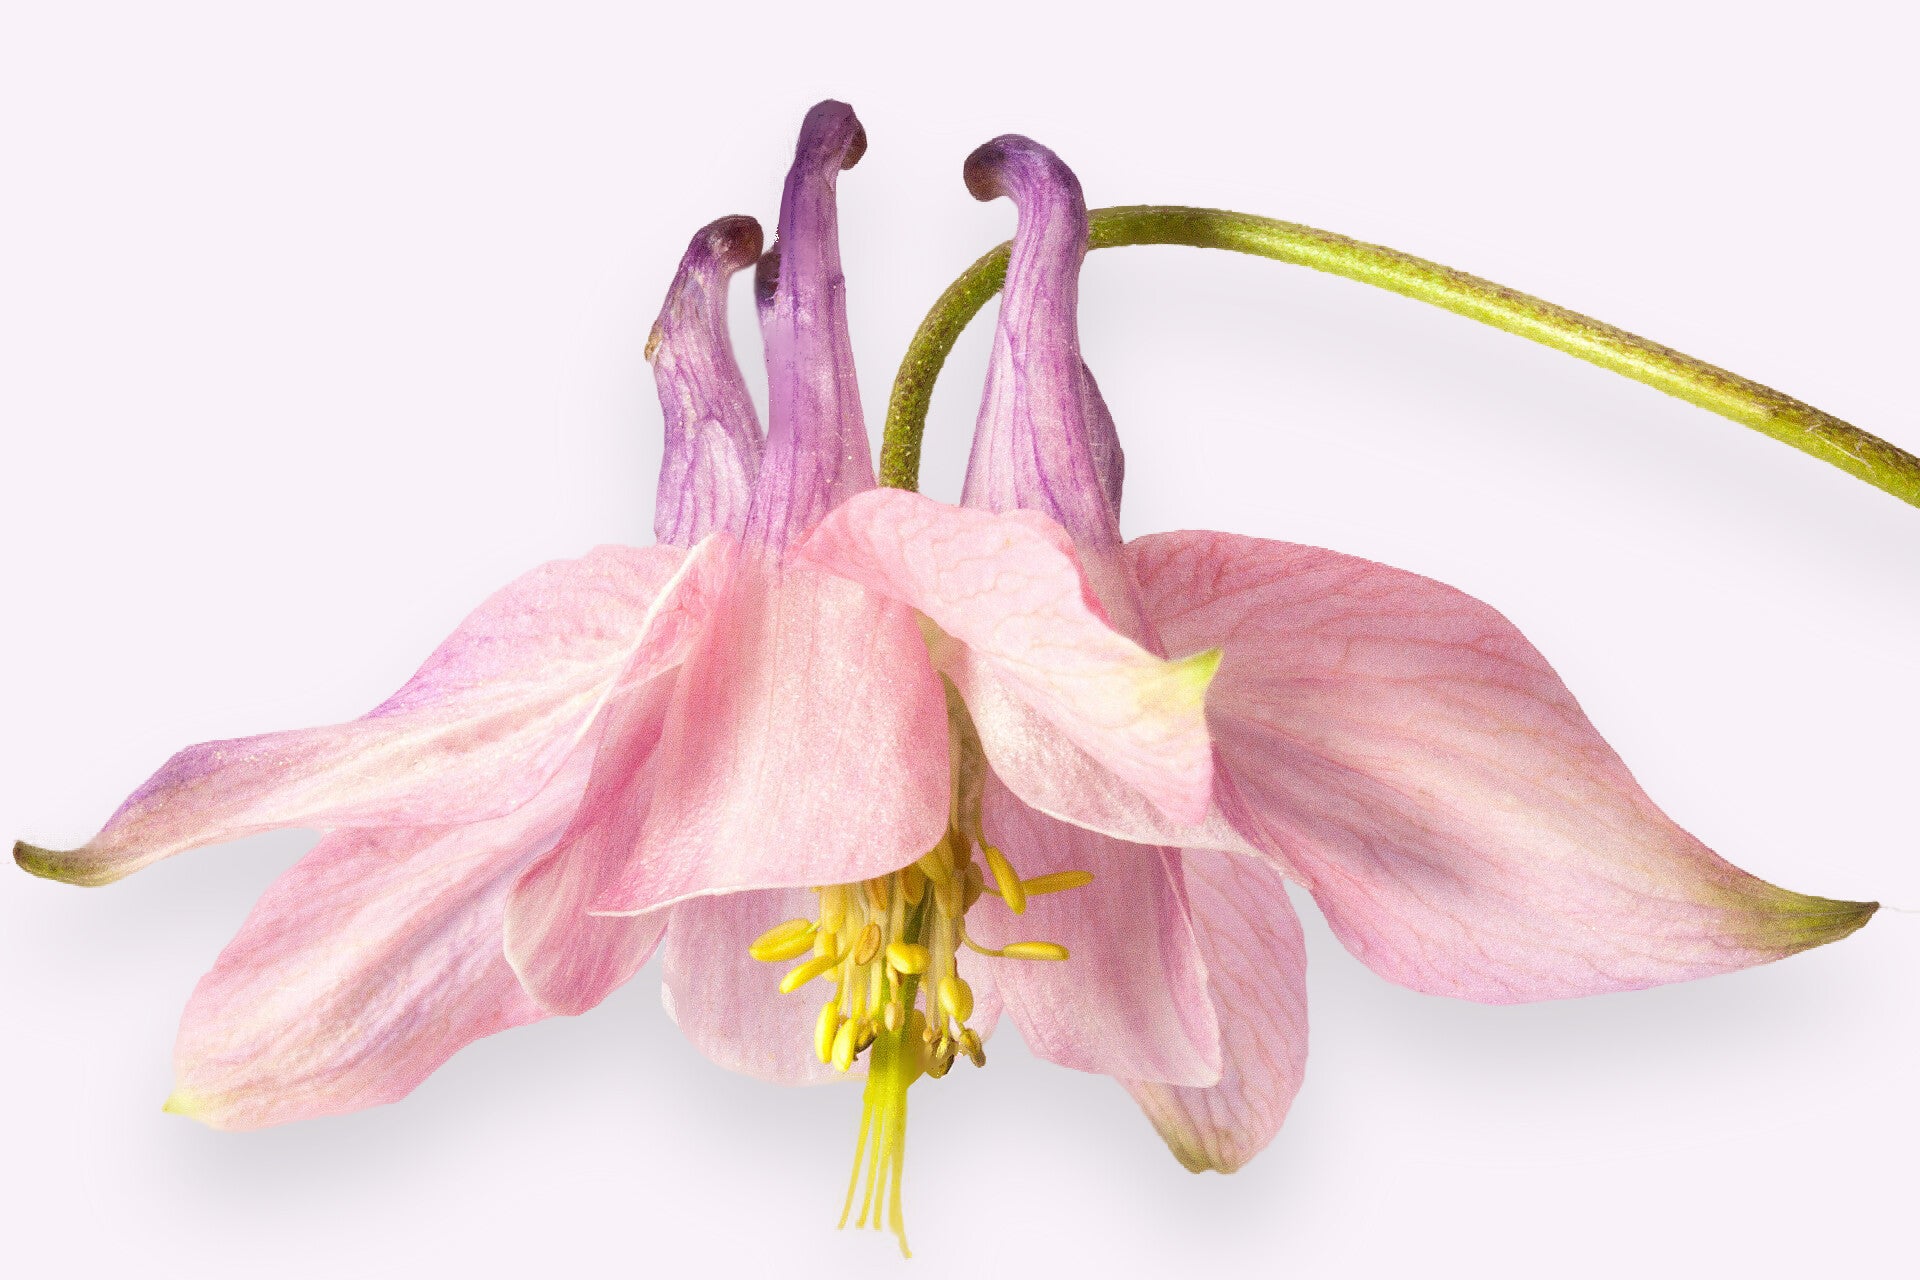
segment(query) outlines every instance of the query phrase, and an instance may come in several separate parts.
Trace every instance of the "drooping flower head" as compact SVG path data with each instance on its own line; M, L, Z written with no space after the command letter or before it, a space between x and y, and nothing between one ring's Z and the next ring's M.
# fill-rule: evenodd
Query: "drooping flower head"
M1010 135L977 150L964 173L975 196L1012 198L1019 218L962 505L877 489L851 357L836 218L837 182L867 145L850 107L827 101L804 120L771 250L751 218L722 218L693 237L648 343L666 427L653 548L606 547L534 570L483 603L395 696L348 724L198 745L176 754L79 849L15 848L22 867L53 879L100 885L173 853L281 826L327 833L264 897L194 994L181 1024L172 1108L225 1128L249 1128L396 1100L472 1039L551 1015L584 1013L660 951L667 1008L689 1038L720 1064L783 1084L866 1076L849 1209L900 1234L907 1090L984 1051L1002 1009L1039 1056L1120 1079L1189 1168L1234 1169L1272 1138L1298 1089L1305 1058L1304 952L1284 880L1303 885L1353 952L1384 976L1424 991L1503 1002L1625 989L1739 968L1845 935L1873 909L1780 891L1724 863L1655 809L1533 648L1488 607L1428 580L1330 552L1221 534L1119 535L1122 459L1113 421L1079 350L1076 289L1089 226L1079 183L1045 147ZM726 327L727 283L752 265L771 394L763 435Z

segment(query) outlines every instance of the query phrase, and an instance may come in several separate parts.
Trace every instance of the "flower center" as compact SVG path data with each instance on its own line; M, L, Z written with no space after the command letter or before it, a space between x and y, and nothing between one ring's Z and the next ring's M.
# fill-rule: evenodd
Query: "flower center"
M840 1224L844 1228L858 1190L862 1206L856 1226L890 1227L907 1254L901 1204L907 1088L922 1075L942 1078L963 1054L977 1067L986 1064L981 1037L968 1023L975 1009L972 989L957 971L956 956L962 945L980 954L1028 961L1066 961L1069 951L1056 942L1026 940L991 949L976 942L966 929L966 916L984 896L996 897L1015 914L1023 913L1030 898L1083 886L1094 878L1088 871L1064 871L1023 880L1000 849L981 839L977 803L965 822L956 821L935 848L901 870L863 882L821 887L818 918L789 920L766 931L748 949L754 959L771 962L801 961L781 979L780 991L792 994L817 979L829 978L834 986L815 1023L813 1048L819 1059L845 1073L866 1053L868 1073L854 1167Z

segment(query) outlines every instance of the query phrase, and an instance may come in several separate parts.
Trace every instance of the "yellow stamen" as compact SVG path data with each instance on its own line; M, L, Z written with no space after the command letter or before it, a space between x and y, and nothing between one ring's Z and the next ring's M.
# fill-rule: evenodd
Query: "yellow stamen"
M964 1023L971 1014L974 1003L973 994L968 983L957 976L948 976L941 980L938 987L939 1008L958 1023Z
M888 945L886 952L889 965L901 974L910 975L924 974L931 960L928 948L917 943L895 942Z
M976 1067L984 1067L986 1059L983 1044L979 1035L973 1028L967 1028L962 1032L959 1043L962 1049Z
M917 906L923 897L926 885L926 875L916 863L907 867L900 873L905 900L909 906Z
M789 994L809 982L834 968L839 964L841 957L837 953L817 956L792 970L782 978L779 988L782 994Z
M837 1000L830 1000L823 1005L815 1028L815 1051L819 1061L823 1064L831 1063L834 1043L840 1020Z
M819 928L822 933L838 933L845 921L849 906L849 894L846 886L835 885L825 888L822 892Z
M812 946L817 931L814 922L802 918L785 921L761 934L749 947L749 956L758 961L777 962L794 959L803 954Z
M970 910L984 892L984 879L977 863L969 862L965 868L964 883L963 913Z
M1001 850L992 844L984 844L982 850L1000 893L1010 910L1017 914L1024 913L1027 903L1027 893L1023 883Z
M890 877L879 877L865 881L865 888L869 904L875 914L883 914L888 910L890 893Z
M1054 961L1064 961L1069 959L1069 952L1066 947L1057 943L1042 941L1024 941L1007 944L999 950L999 954L1007 958L1029 960Z
M861 933L854 950L853 959L856 966L865 966L871 962L880 949L882 938L882 931L878 923L870 921Z
M831 1048L831 1064L842 1073L849 1071L854 1058L857 1032L855 1022L850 1019L839 1024Z
M1022 887L1025 896L1029 898L1080 888L1092 882L1094 878L1093 873L1082 869L1050 873L1023 880Z

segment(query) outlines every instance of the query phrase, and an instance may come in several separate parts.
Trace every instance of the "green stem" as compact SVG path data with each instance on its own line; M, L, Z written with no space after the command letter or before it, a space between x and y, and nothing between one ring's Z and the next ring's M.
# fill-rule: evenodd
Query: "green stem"
M1780 440L1914 505L1920 506L1920 457L1780 392L1614 327L1500 285L1402 253L1302 225L1222 210L1164 206L1126 206L1091 211L1090 246L1096 249L1129 245L1168 244L1231 250L1314 268L1411 297L1546 345L1639 381ZM900 366L891 395L881 456L881 484L908 489L917 488L922 436L935 380L963 329L1004 283L1010 246L1003 244L977 261L942 294L917 331Z

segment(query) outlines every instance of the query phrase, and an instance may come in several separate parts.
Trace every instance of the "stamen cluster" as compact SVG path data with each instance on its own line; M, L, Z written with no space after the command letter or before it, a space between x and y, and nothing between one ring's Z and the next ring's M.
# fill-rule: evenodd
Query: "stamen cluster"
M974 1011L974 992L957 970L956 955L962 945L980 954L1039 961L1066 961L1068 949L1050 941L1014 942L998 948L983 947L967 933L965 916L985 894L997 896L1018 915L1031 897L1078 887L1092 881L1091 872L1068 871L1022 880L999 848L951 829L933 849L901 870L861 882L816 888L820 903L817 920L798 918L773 926L748 948L754 959L780 963L812 954L783 977L780 990L790 994L818 978L830 978L835 987L815 1023L814 1049L820 1060L845 1072L881 1034L905 1031L920 1071L935 1078L943 1077L962 1053L978 1067L986 1061L980 1034L967 1024Z

